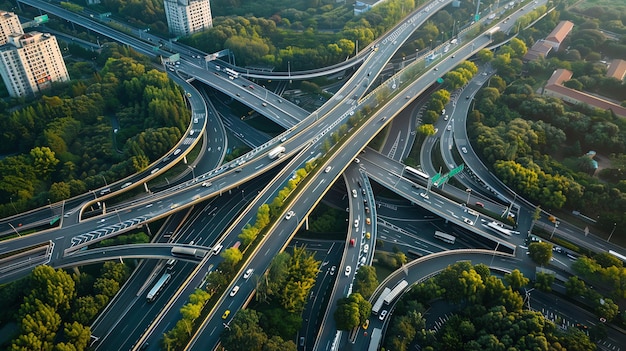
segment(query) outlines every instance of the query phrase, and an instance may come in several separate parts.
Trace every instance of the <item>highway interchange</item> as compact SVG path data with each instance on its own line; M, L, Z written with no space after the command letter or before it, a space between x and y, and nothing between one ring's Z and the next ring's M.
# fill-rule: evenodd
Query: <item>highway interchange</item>
M369 91L373 80L400 46L427 17L423 11L417 11L371 49L362 66L335 96L312 115L258 85L240 78L228 79L207 62L201 67L184 58L178 72L172 75L185 88L193 110L192 124L186 136L174 150L142 173L92 192L61 206L62 229L21 237L3 244L3 252L48 241L55 245L50 259L53 265L68 266L81 262L81 254L86 256L166 258L173 245L165 242L191 243L207 250L219 243L228 248L234 244L243 226L252 221L259 206L269 201L291 176L292 172L320 153L320 145L341 123L365 106L379 104ZM275 253L286 248L306 217L338 178L342 176L350 196L352 188L358 192L356 197L349 196L349 232L345 243L338 243L331 248L340 261L328 266L337 266L334 276L324 268L318 291L336 277L327 308L329 312L337 299L345 296L351 284L350 279L339 279L345 266L357 267L363 258L368 265L373 257L377 224L375 201L369 179L393 190L407 199L460 226L466 227L467 208L435 192L427 199L418 194L426 192L421 186L403 177L402 165L372 150L359 154L371 139L389 123L391 131L399 126L394 116L407 107L431 85L434 78L453 68L461 61L490 43L490 37L480 36L456 48L455 55L431 64L423 75L394 95L365 122L357 125L347 136L348 140L323 161L318 170L331 169L313 174L295 195L288 210L295 211L294 219L276 221L269 234L248 260L229 288L238 284L240 290L235 298L223 296L190 345L189 349L203 349L216 344L224 323L220 317L226 309L236 311L243 307L255 286L250 280L243 280L241 276L247 267L254 267L257 274L265 270ZM192 290L201 284L207 273L221 261L220 256L208 255L199 264L180 262L176 264L177 281L170 284L162 294L173 298L164 309L145 302L145 282L162 270L163 262L146 259L106 312L129 306L124 312L142 319L119 324L119 313L104 313L93 327L93 335L98 337L97 349L122 349L138 347L148 340L152 348L156 347L159 338L175 320L178 309ZM222 165L225 149L224 129L214 108L206 103L200 92L183 79L192 76L258 111L287 129L285 133L256 146L253 151L227 164ZM179 161L199 142L204 142L202 161L190 167L192 177L171 188L144 196L134 203L119 204L107 209L108 213L91 220L80 221L78 207L111 197L119 190L130 189L158 176ZM176 233L176 238L160 235L163 245L129 248L127 254L119 250L102 249L95 253L66 255L90 244L91 240L114 235L156 219L167 217L176 212L161 234ZM447 124L439 125L439 139L446 135L454 138L458 153L469 168L483 176L478 159L459 151L467 140L456 136L464 134L464 118L471 99L458 99L456 106L447 106L447 111L456 111L448 122L455 129L446 133ZM333 319L321 320L321 327L317 335L310 335L314 330L304 330L309 345L315 343L312 349L327 349L338 340L345 345L347 336L336 333ZM478 227L478 215L471 229L512 253L518 243L513 244ZM288 154L278 160L268 159L267 152L278 143L286 147ZM22 222L27 224L32 217L45 222L53 210L51 205L31 217L22 217ZM452 192L451 199L465 199L466 191L446 186L446 192ZM474 90L461 94L471 96L489 77L478 75ZM373 222L369 227L372 236L366 240L364 219L367 215ZM509 191L484 180L501 195L508 198ZM453 144L441 142L443 153L452 164L454 157L444 145ZM430 174L437 173L428 167L430 157L422 157L422 167ZM449 2L431 2L433 13ZM174 220L187 211L185 224L177 225ZM399 89L394 78L384 83L392 90ZM145 47L146 43L130 37L132 46ZM528 219L529 209L522 206L519 217ZM607 246L592 240L590 245L605 250ZM62 215L67 207L75 211L68 218ZM413 127L407 128L403 139L409 140ZM24 273L20 271L2 278L9 280ZM369 201L371 214L365 212L364 199ZM494 200L493 205L502 210L508 207ZM356 238L355 248L350 249L349 238ZM126 341L118 337L111 339L110 335L127 335ZM402 153L409 144L408 140L402 147L395 143ZM201 138L200 130L213 137ZM493 260L495 250L485 254ZM352 162L357 155L361 161L358 165ZM45 2L23 1L43 6ZM529 227L530 223L517 223L521 227ZM477 188L475 196L486 191ZM231 224L225 218L238 218ZM363 252L364 245L369 245L369 252ZM352 226L356 218L361 225ZM99 233L86 237L84 233ZM210 221L211 216L221 220ZM103 32L112 31L104 26ZM202 186L210 181L212 186Z

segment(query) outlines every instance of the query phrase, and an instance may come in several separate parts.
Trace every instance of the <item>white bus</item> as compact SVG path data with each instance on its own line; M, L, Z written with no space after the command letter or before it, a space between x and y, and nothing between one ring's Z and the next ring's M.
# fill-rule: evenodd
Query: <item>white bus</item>
M375 328L372 330L370 343L367 351L376 351L379 349L379 345L381 341L382 335L382 330L378 328Z
M379 297L374 304L372 308L372 313L376 315L377 315L381 308L385 299L387 296L391 291L392 290L387 287L386 286L382 293Z
M147 298L148 302L151 302L155 300L158 295L171 278L171 274L167 273L164 273L159 279L157 282L147 294Z
M500 234L506 235L507 236L511 236L511 230L509 230L503 227L503 226L496 222L492 221L487 224L487 227Z
M239 73L229 68L225 68L224 71L230 76L234 78L238 78L239 77Z
M407 166L405 166L405 171L411 175L427 180L429 179L429 175L426 173L417 169Z
M403 293L407 286L408 286L408 282L406 280L402 280L394 287L384 300L384 304L388 305L394 300L402 293Z
M450 244L454 244L455 242L456 237L452 235L438 231L435 231L435 235L434 236L435 238Z

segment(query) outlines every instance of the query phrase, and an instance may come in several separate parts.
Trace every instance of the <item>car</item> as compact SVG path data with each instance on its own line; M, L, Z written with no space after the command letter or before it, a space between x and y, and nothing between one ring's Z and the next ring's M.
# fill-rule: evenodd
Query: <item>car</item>
M360 182L361 181L357 181L357 184L361 189L362 185Z
M467 148L466 147L462 147L461 149L464 154L467 154Z
M412 97L408 95L404 98L409 99Z
M433 69L436 71L437 71L440 69L438 68Z
M345 269L345 276L350 276L351 270L351 266L346 266Z
M366 194L366 193L365 189L362 189L361 192L364 197Z
M484 208L484 204L482 202L478 202L478 201L474 204L479 207Z
M363 199L364 206L365 205L367 205L368 201L367 203L367 199Z
M287 213L285 216L285 220L289 220L291 218L295 215L295 212L292 210L288 212Z
M356 243L355 239L353 238L351 238L349 242L351 247L354 247Z
M470 98L470 96L466 96L466 100L469 100Z
M370 232L366 232L365 237L366 239L370 239L371 235Z
M379 320L383 321L384 320L388 313L388 311L387 310L383 310L380 314L379 316Z
M219 76L221 75L217 72L212 72L216 75Z
M226 310L222 316L222 319L227 319L230 314L230 310Z
M358 164L360 163L360 160L357 158L356 159L355 157L354 162Z
M239 289L239 286L235 286L231 291L229 295L232 297L235 296Z
M330 270L330 275L334 275L336 270L336 266L332 266Z
M267 103L263 102L262 105L264 107L268 106L267 105Z
M181 149L176 149L174 153L174 155L178 155L181 151Z
M123 189L133 184L131 183L133 182L128 182L126 183L121 186L121 189Z
M355 189L354 190L353 188L352 193L353 198L356 198L357 197L357 193Z
M99 222L100 223L102 223L106 221L106 218L102 218L104 219L100 219Z
M167 68L172 72L173 72L176 70L172 67Z
M371 221L369 217L367 217L366 220L366 224L369 225L371 224Z
M71 216L73 212L74 211L67 211L64 215L65 218L67 218Z
M444 115L445 115L446 111L445 107L443 110L442 108L441 114Z
M363 253L367 254L369 249L369 245L367 244L366 243L363 247Z
M444 121L447 121L449 119L449 115L445 115L444 117Z
M368 206L365 206L365 211L368 215L370 212L370 211Z
M156 168L154 169L149 173L152 174L153 174L159 171L160 168Z
M357 228L358 228L359 224L359 219L355 219L354 222L354 227Z
M238 173L242 171L242 169L240 168L239 168L234 171Z
M299 340L299 342L300 346L304 346L305 344L305 337L303 336L301 336Z
M447 131L451 131L452 127L452 125L448 125L446 129Z
M253 85L249 85L248 87L253 90L254 90L254 86Z
M370 319L366 320L364 324L363 323L362 328L366 330L367 328L368 330L369 324L369 320Z
M429 198L428 194L424 193L420 193L420 196L424 198L425 199L429 199Z
M381 121L385 121L387 117L385 116L384 115L381 119Z
M251 268L249 269L244 273L243 278L244 279L248 279L252 274L254 270L254 269Z
M203 182L202 185L202 187L209 187L213 184L211 182L207 181L208 182Z
M474 222L471 220L467 218L463 218L463 220L466 224L470 225L474 225Z
M331 166L327 166L324 171L326 173L331 172L329 171L333 168Z
M194 123L198 123L199 119L198 118L194 118Z
M240 93L236 93L237 98L238 97L241 97Z
M451 58L455 58L455 55L452 55Z

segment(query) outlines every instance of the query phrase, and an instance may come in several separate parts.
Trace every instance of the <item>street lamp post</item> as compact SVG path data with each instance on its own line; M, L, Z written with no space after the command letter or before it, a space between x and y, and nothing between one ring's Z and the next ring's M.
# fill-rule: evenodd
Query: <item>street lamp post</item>
M494 250L494 251L491 262L490 261L490 266L494 265L493 264L493 260L495 259L495 255L498 249L499 245L499 241L498 241L495 249Z
M16 213L17 215L18 213L18 212L12 200L12 197L10 197L10 201L12 206L14 209Z
M101 174L101 176L103 179L105 183L105 186L108 186L108 184L105 177L103 177L105 176Z
M20 238L21 236L19 232L18 232L14 226L10 223L8 223L9 225L15 232Z
M614 227L611 232L607 240L607 242L609 242L616 228L616 223L614 223Z
M559 221L555 221L553 230L551 234L550 238L551 240L553 236L560 223Z
M195 179L195 176L194 167L193 167L189 165L187 165L190 170L191 170L192 174L192 178Z

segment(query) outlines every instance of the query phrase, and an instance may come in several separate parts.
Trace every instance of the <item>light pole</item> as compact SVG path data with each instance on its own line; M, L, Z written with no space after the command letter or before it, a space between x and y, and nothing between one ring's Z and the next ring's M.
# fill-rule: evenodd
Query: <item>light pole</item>
M614 223L614 227L611 232L607 240L607 242L609 242L616 228L616 223Z
M559 221L555 221L553 230L551 234L550 238L551 240L553 236L560 223Z
M467 202L466 200L466 205L469 205L470 197L472 189L468 188L467 187L466 192L468 193Z
M105 177L103 177L105 176L101 174L101 176L103 179L105 183L105 186L108 186L108 184Z
M494 251L491 262L490 263L490 268L493 264L493 260L495 259L495 255L498 249L499 245L499 241L498 241L495 249L494 250Z
M18 232L14 226L10 223L8 223L9 225L15 232L20 238L21 236L19 232Z
M18 213L18 212L12 200L12 197L10 197L10 201L12 206L14 209L16 213L17 215Z
M189 165L186 166L191 170L192 174L192 178L195 179L195 176L194 167L193 167Z

